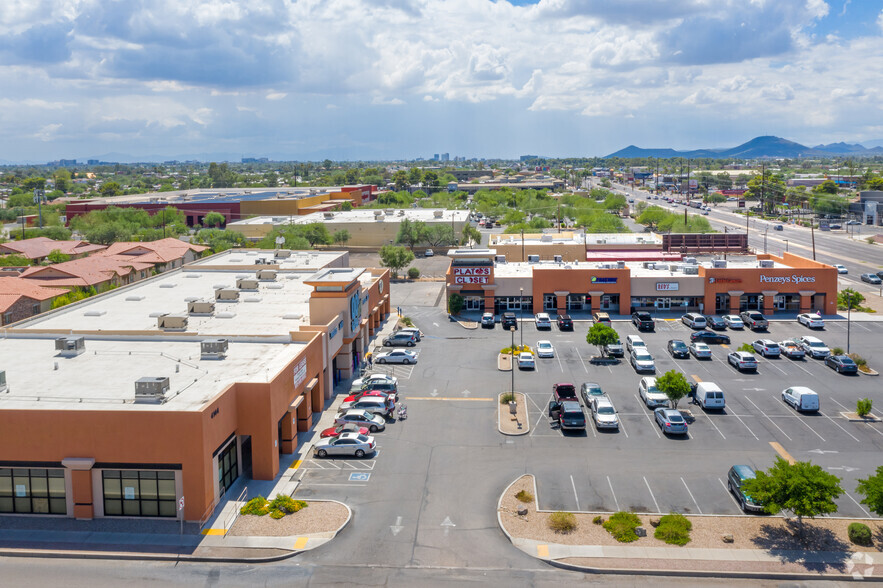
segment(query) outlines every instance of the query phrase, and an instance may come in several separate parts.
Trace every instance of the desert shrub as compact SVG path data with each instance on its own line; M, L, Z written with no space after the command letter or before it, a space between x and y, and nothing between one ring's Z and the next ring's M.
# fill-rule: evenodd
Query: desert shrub
M574 531L577 527L576 517L572 513L560 511L558 511L551 514L549 518L549 527L554 531L558 533L568 533Z
M410 317L404 317L400 319L403 324L408 327L412 327L415 325Z
M420 274L420 270L418 268L414 267L410 267L408 270L408 277L411 279L415 279L419 278Z
M534 499L534 495L526 490L520 490L515 496L518 501L525 503L531 503Z
M262 496L257 496L246 503L240 510L240 514L245 515L263 516L269 513L268 502L266 498Z
M866 524L860 523L851 523L848 527L848 536L851 542L860 545L866 546L871 544L872 536L870 528Z
M604 523L604 519L601 515L597 515L592 519L593 524L597 525L601 525Z
M270 517L277 520L282 518L286 516L286 513L281 510L274 510L270 512Z
M515 345L514 350L514 354L518 354L523 351L526 352L533 353L529 346L526 345L522 346ZM513 352L513 347L506 347L501 349L500 353L507 355Z
M291 496L279 494L269 503L269 508L274 511L280 511L284 514L288 514L295 513L307 506L307 502L293 499Z
M856 364L856 365L860 367L865 366L867 365L867 361L862 357L855 353L850 353L849 356Z
M835 347L831 349L831 354L834 355L843 355L844 351L842 347Z
M633 513L621 511L613 514L603 525L604 529L608 531L617 541L626 543L636 541L638 537L635 530L641 523L640 519Z
M872 406L872 401L868 398L867 398L857 400L857 411L858 416L863 417L867 416L871 412Z
M736 350L745 352L754 353L755 351L753 347L750 343L744 343Z
M684 515L677 513L672 513L661 517L654 534L654 537L668 544L680 545L684 545L690 541L689 533L692 528L692 524Z
M514 394L510 393L505 393L500 396L500 404L505 405L512 401L515 401L515 397Z

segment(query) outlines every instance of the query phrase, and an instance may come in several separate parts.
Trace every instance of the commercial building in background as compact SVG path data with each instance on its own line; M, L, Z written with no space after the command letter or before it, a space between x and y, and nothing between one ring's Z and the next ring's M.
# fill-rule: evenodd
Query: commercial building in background
M6 327L0 349L0 514L49 514L85 519L104 517L184 518L196 522L209 515L230 486L245 473L256 479L272 480L280 469L280 456L296 451L299 431L309 431L337 382L352 375L377 328L390 311L388 269L349 268L347 252L237 251L226 252Z
M686 257L679 261L541 261L537 255L526 262L509 262L494 249L456 249L448 252L452 264L446 273L447 294L457 293L465 299L465 310L502 312L509 311L564 313L604 311L613 314L628 314L635 310L650 310L666 312L702 312L714 314L736 313L743 310L758 310L764 313L818 311L824 314L836 314L837 270L831 266L785 252L781 257L766 254L701 259Z
M320 223L325 224L330 233L347 229L351 238L345 243L349 247L364 247L375 248L394 243L402 221L406 219L412 222L422 222L431 227L439 225L452 226L455 236L459 238L469 219L469 211L463 210L425 209L421 208L399 209L365 209L317 213L298 217L264 216L251 218L227 224L227 230L241 232L247 239L260 240L275 228L291 224L301 224Z

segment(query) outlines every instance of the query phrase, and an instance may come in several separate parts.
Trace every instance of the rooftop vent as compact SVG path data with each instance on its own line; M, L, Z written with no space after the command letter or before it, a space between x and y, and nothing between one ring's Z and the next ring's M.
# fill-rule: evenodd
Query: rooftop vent
M275 223L282 223L289 219L285 218L287 217L272 217L272 222Z
M274 256L277 258L289 258L292 254L291 250L287 249L279 249L274 252Z
M683 259L684 263L691 265L697 265L697 259L694 257L684 257Z
M72 337L63 337L55 339L55 349L59 351L58 355L64 357L75 357L85 352L85 338L82 336Z
M300 313L290 313L283 315L282 319L287 320L299 320L304 316Z
M283 284L276 282L272 283L270 283L266 285L267 290L268 289L282 289L284 288Z
M144 377L139 379L135 383L135 403L142 403L161 404L166 402L166 396L170 389L169 377Z
M8 392L9 390L6 379L6 370L0 370L0 393Z
M619 260L617 261L616 262L616 268L619 269L625 269L625 261L623 260Z
M376 217L383 216L383 211L381 210L375 210L374 212L374 216Z
M277 274L276 270L262 269L257 271L255 277L261 281L275 281Z
M200 342L201 355L201 359L223 359L226 355L229 343L227 339L208 339Z
M191 315L212 315L215 310L215 303L211 301L199 299L188 301L187 312Z
M252 303L259 302L263 299L259 296L250 296L244 298L243 301L247 303Z
M216 318L227 319L231 319L235 317L237 313L226 311L228 312L220 312L216 314Z
M323 215L325 219L333 219L334 217L334 213L332 212L324 212Z
M762 268L773 268L775 264L773 260L760 260L759 263L759 267Z
M530 263L539 263L540 259L540 255L530 254L528 257L527 261Z
M643 262L642 263L642 267L645 269L649 269L656 265L655 264L654 262L645 261Z
M495 255L495 262L497 263L501 263L505 264L506 262L506 256L504 255Z
M687 275L698 275L698 265L685 265L683 268L683 273Z
M241 290L258 290L258 280L253 278L242 278L236 280L236 287Z
M254 264L257 265L266 265L269 263L267 259L262 257L261 257L254 259Z
M159 285L159 288L167 289L176 287L177 285L176 283L170 282L164 282ZM199 277L197 276L192 276L188 275L184 277Z
M84 316L89 317L98 317L102 316L107 313L106 312L105 310L91 310L84 312Z
M541 242L552 242L553 240L553 235L551 234L545 234L545 233L541 235Z
M188 320L188 316L184 314L179 314L175 315L166 313L157 317L157 325L159 329L170 331L185 331L187 328Z
M216 301L222 301L233 302L238 301L239 297L239 291L234 289L224 288L219 288L215 290L215 295Z
M434 210L433 213L434 218L442 218L443 216L443 210Z
M716 259L714 260L713 261L713 268L726 268L727 266L727 260L721 259Z
M184 274L184 277L190 279L197 279L202 277L201 274L197 273L192 273L188 272Z
M130 296L126 296L125 301L140 301L142 300L146 297L142 295L134 295Z

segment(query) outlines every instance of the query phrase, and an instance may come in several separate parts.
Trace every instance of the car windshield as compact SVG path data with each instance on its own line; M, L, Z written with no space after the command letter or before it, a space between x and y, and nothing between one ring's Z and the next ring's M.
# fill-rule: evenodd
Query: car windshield
M652 360L652 356L647 352L642 351L639 351L635 352L636 359L641 360Z
M812 347L823 347L825 346L823 342L819 341L809 341L808 344Z
M653 385L648 386L648 393L650 394L654 394L659 393L659 391L655 384Z
M854 364L853 360L847 357L843 357L839 358L840 362L845 365L849 365Z
M539 343L538 346L541 349L548 349L552 347L550 343Z
M683 342L677 341L672 344L673 348L678 349L682 349L686 347L686 346Z
M600 406L597 411L599 414L606 415L611 415L615 413L613 407L609 406Z

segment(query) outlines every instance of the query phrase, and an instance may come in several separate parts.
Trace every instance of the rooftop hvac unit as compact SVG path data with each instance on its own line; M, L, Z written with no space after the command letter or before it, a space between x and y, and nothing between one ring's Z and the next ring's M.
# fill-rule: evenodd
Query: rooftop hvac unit
M530 263L539 263L540 259L540 255L530 254L528 257L527 261Z
M443 216L443 211L441 210L434 210L433 213L434 218L442 218Z
M545 233L541 235L541 242L552 242L553 240L553 236L554 235Z
M562 259L562 255L554 255L553 258L554 262L561 263L563 258Z
M616 262L616 268L619 269L625 269L625 262L624 260L620 260Z
M375 210L374 212L374 216L377 217L383 216L383 214L384 214L382 210Z
M0 393L8 392L8 387L6 379L6 374L5 370L0 370Z
M291 250L285 249L278 249L274 252L274 256L277 258L289 258L292 254Z
M680 271L681 269L680 265L678 264L670 264L668 267L669 271L674 272Z
M200 342L201 355L201 359L223 359L226 355L228 348L228 339L208 339Z
M220 288L215 290L215 297L216 301L228 301L233 302L238 301L239 297L239 291L234 289L224 288Z
M685 265L683 268L683 273L687 275L698 275L698 265Z
M188 302L187 310L189 315L212 315L215 310L215 302L199 299Z
M270 262L265 258L259 257L254 260L254 264L257 265L266 265Z
M775 264L773 260L760 260L759 263L759 267L762 268L773 268Z
M642 263L642 267L645 269L649 269L654 266L655 266L655 263L653 262L645 261L643 262Z
M720 259L716 259L712 261L713 265L713 268L726 268L727 266L727 260Z
M399 217L405 216L405 212L404 209L399 209L398 214Z
M256 271L256 279L263 281L275 281L277 276L276 270L265 269L261 269Z
M166 395L170 389L169 377L143 377L135 381L135 403L147 403L160 404L166 402Z
M334 213L332 212L324 212L323 216L324 216L325 219L331 219L334 217Z
M289 219L286 217L272 217L272 222L275 223L283 223L287 221Z
M82 336L72 337L63 337L55 339L55 349L59 351L58 355L64 357L75 357L85 352L85 338Z
M166 313L158 316L157 321L158 328L165 330L174 330L183 331L187 329L188 321L188 316L183 314L175 315Z
M506 263L506 256L504 255L495 255L495 262L498 263Z
M393 216L395 212L395 209L385 209L385 214L388 216Z
M241 290L257 290L259 282L256 278L241 278L236 280L236 287Z
M683 261L687 264L692 265L697 265L697 261L695 257L684 257Z

